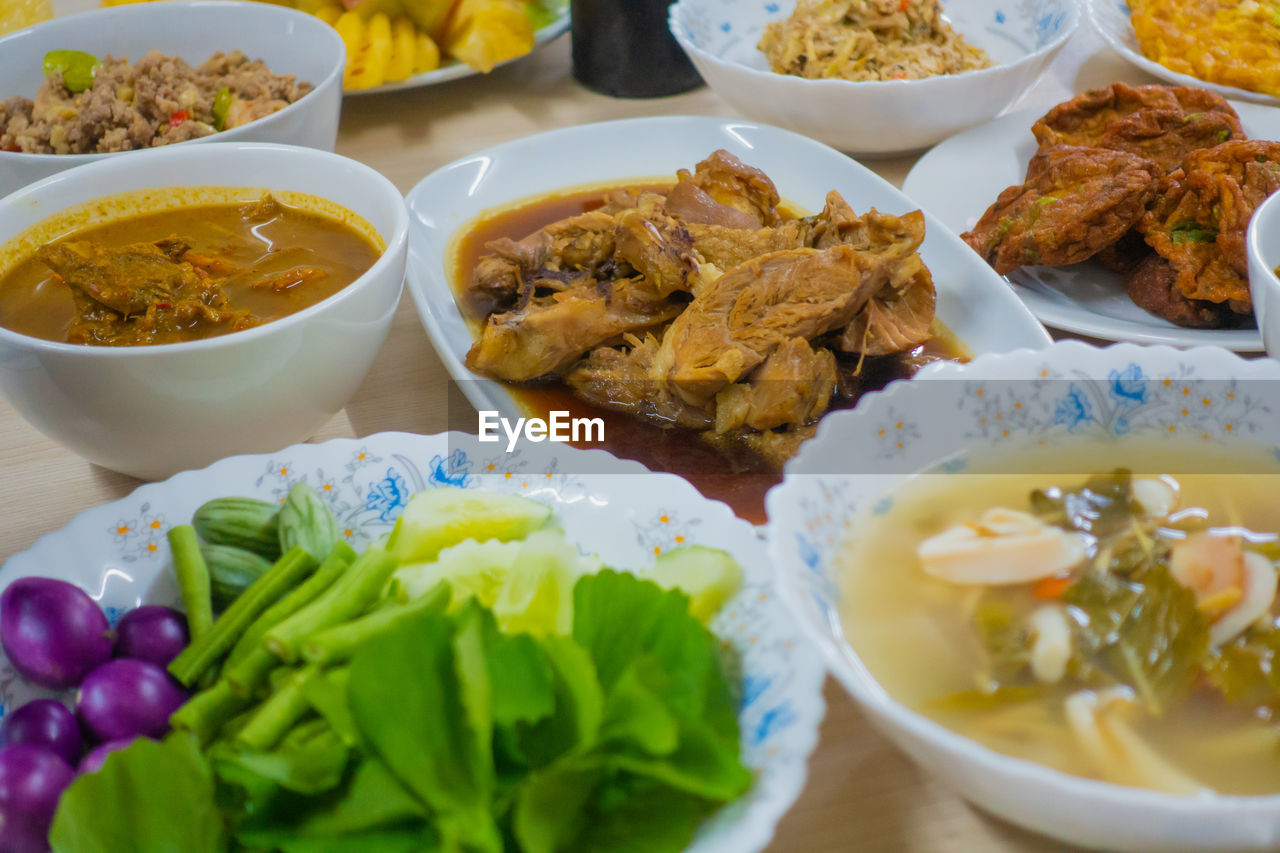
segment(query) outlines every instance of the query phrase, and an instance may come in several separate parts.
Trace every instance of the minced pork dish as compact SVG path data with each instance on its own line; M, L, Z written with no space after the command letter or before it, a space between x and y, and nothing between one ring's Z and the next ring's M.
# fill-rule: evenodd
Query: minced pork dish
M310 82L298 82L294 75L275 75L262 60L249 60L242 52L217 53L197 68L181 59L152 51L135 63L109 56L102 60L78 51L53 51L45 58L46 79L32 99L17 95L0 102L0 149L27 153L64 154L117 152L180 142L237 127L277 111L300 99L313 88Z

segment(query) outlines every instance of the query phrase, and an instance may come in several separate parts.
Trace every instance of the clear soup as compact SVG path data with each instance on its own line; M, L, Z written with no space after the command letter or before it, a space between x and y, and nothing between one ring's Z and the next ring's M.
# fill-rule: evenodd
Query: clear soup
M842 551L842 617L847 639L875 678L899 702L959 733L1003 753L1081 776L1182 794L1208 790L1241 796L1280 793L1280 632L1274 580L1280 552L1280 465L1271 453L1207 454L1200 448L1166 446L1160 449L1060 447L969 464L963 474L918 474L896 491L888 510L856 518ZM996 506L1020 512L1026 518L983 515ZM1167 512L1160 499L1176 483L1176 504ZM1139 482L1153 480L1164 483L1166 491Z

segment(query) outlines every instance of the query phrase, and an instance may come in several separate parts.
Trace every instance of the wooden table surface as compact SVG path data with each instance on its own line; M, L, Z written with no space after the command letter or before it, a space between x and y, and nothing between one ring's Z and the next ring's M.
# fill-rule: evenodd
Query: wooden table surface
M549 129L609 119L658 114L733 116L728 106L707 88L661 100L617 100L591 93L572 80L567 36L526 59L484 77L474 77L439 86L384 95L348 98L344 103L337 152L361 160L385 174L403 191L440 166L482 148ZM840 687L828 678L826 693L828 711L802 796L780 824L770 853L821 853L831 851L951 853L1060 850L1064 847L987 817L926 777L871 728ZM49 440L25 423L5 400L0 402L0 562L28 547L40 535L59 529L83 509L126 496L140 481L89 464ZM388 429L432 434L451 427L474 430L474 412L459 395L450 393L446 375L406 294L384 348L353 400L315 435L313 440L366 435ZM1133 83L1156 82L1112 53L1082 20L1080 30L1019 106L1047 108L1072 94L1117 80ZM866 165L900 186L916 157L864 161Z

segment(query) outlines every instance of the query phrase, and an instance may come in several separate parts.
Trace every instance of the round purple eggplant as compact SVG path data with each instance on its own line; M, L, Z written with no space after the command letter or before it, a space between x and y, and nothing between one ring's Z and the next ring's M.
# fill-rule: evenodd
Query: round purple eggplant
M183 614L171 608L155 605L144 605L125 613L116 624L115 657L143 660L166 667L190 642L186 620Z
M119 739L106 741L93 749L82 759L76 769L78 775L92 774L100 770L109 754L115 751L129 747L135 742L137 738Z
M107 619L99 605L83 591L70 583L50 578L24 577L11 583L0 597L0 644L19 674L30 682L54 689L64 689L78 685L85 675L111 657L112 641Z
M14 744L0 749L0 831L0 853L45 853L49 847L47 837L61 794L74 778L74 770L50 749L32 744Z
M119 658L103 664L85 677L77 694L76 713L84 727L100 742L144 736L159 739L169 730L169 716L185 701L186 695L163 668L147 661Z
M0 725L0 747L16 744L29 744L47 747L73 767L83 754L83 741L75 715L60 702L50 699L41 699L26 703L9 714Z

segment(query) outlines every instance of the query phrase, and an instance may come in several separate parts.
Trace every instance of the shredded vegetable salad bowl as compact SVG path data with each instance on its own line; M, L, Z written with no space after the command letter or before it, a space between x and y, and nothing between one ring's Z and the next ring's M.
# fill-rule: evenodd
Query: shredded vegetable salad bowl
M809 28L797 27L795 60L811 65L822 50L850 60L809 76L776 72L759 44L769 27L789 18L797 8L795 0L680 0L670 8L670 30L710 87L737 111L750 118L798 132L848 153L883 156L926 148L966 128L985 122L1006 111L1033 85L1078 26L1080 12L1074 0L1029 0L1012 4L1001 0L954 0L942 4L941 26L948 26L969 45L985 51L991 65L959 73L927 75L909 59L895 80L893 46L901 28L918 39L919 17L937 16L934 4L905 0L893 14L883 14L886 3L854 4L799 0L816 12L809 20L833 19ZM861 11L873 29L862 29L859 43L834 22L844 10ZM840 79L846 71L856 73L882 59L887 63L884 79ZM862 50L869 43L887 55L881 58L873 51L855 59L852 51Z
M821 717L823 669L779 600L762 539L724 505L704 499L687 482L602 453L541 445L513 453L458 432L431 436L387 433L234 458L140 488L126 499L89 509L0 568L0 705L4 721L0 777L37 779L21 804L0 795L0 819L39 849L46 833L57 851L226 850L231 841L270 850L420 849L529 850L635 849L735 853L762 850L801 788Z
M1224 350L1117 345L1101 350L1070 341L1036 352L980 356L969 364L940 366L864 399L857 409L827 418L768 497L770 549L785 601L874 725L929 773L986 811L1059 840L1098 849L1141 851L1275 850L1280 841L1280 772L1271 710L1280 692L1271 667L1280 621L1276 590L1280 515L1271 496L1280 480L1279 368L1273 360L1245 361Z

